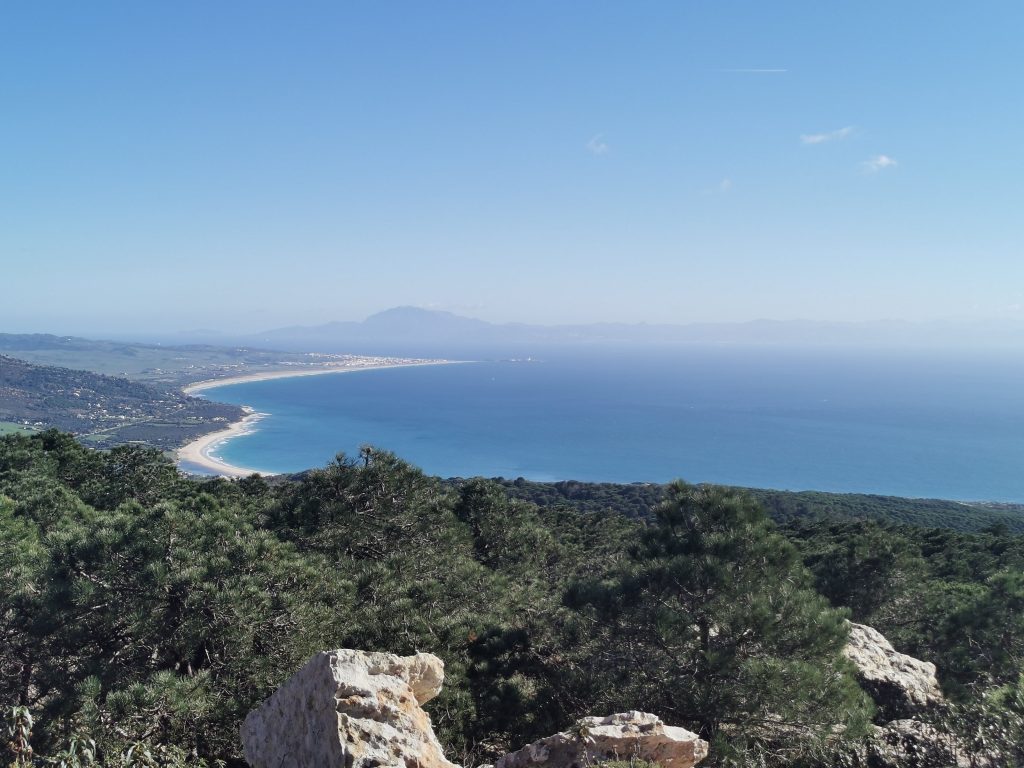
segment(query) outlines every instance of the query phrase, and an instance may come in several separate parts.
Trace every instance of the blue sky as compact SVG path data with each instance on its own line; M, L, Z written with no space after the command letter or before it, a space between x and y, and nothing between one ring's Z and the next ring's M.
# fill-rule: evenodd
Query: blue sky
M669 2L60 3L43 1L0 5L0 250L4 286L0 330L70 332L191 329L257 330L280 325L354 319L401 303L436 307L495 321L582 322L601 320L671 322L806 318L841 320L1021 315L1024 302L1024 188L1023 4L1016 2L959 3Z

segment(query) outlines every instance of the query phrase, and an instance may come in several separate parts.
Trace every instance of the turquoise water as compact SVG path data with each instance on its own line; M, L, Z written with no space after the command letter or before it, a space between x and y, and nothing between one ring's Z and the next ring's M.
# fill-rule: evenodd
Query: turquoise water
M364 443L389 450L431 473L446 476L494 476L617 482L686 480L783 489L810 489L973 500L1024 501L1024 363L963 353L959 357L901 353L836 353L680 347L640 350L550 351L534 362L492 361L253 382L208 390L206 396L269 413L252 434L225 443L214 453L230 463L280 473L324 465L342 450L352 456Z

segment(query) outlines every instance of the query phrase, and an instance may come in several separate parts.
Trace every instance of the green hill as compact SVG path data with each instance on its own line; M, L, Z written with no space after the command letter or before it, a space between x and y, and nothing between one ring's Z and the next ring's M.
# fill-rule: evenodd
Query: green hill
M187 396L173 389L140 383L123 378L53 366L38 365L0 354L0 421L38 428L59 428L98 445L109 446L126 443L139 442L168 450L243 417L240 407Z
M283 352L261 349L194 344L190 345L166 345L86 339L78 337L43 334L0 334L0 353L40 365L50 365L84 370L136 380L164 387L178 387L199 381L258 372L294 369L298 366L316 367L345 356Z

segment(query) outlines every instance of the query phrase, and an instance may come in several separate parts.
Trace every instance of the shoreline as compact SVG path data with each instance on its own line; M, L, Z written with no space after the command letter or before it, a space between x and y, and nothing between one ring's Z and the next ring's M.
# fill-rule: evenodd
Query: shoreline
M182 470L181 464L186 463L199 467L220 477L237 479L256 474L267 477L279 474L230 464L212 455L212 451L229 440L249 434L253 431L253 425L270 414L257 412L249 406L241 406L246 414L241 420L233 423L227 427L205 435L176 450L175 461L178 469ZM413 362L372 364L360 366L340 366L311 369L267 371L202 381L183 387L181 391L188 395L223 386L236 384L315 375L351 373L361 371L452 364L469 361L439 360L425 360Z
M176 463L180 471L183 462L200 467L222 477L235 478L247 477L253 474L268 476L276 474L229 464L210 454L213 450L229 440L252 433L252 426L269 414L256 412L248 406L242 406L246 414L241 420L233 423L224 429L205 435L176 450Z
M451 360L425 360L403 363L385 363L357 366L341 366L258 372L205 380L186 385L181 390L184 394L189 395L210 389L237 384L296 377L357 372L361 371L464 363L469 361Z

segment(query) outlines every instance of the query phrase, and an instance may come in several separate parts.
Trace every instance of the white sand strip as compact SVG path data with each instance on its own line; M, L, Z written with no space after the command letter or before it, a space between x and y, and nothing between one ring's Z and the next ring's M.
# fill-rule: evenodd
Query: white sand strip
M236 384L285 378L375 370L434 365L456 364L469 361L439 360L400 362L386 362L363 365L338 366L317 368L304 368L293 370L283 370L259 372L202 381L190 384L182 388L183 393L189 395L202 391L218 387Z
M263 471L232 465L212 455L213 451L228 440L251 433L255 424L267 414L253 412L251 408L245 407L247 414L243 419L222 430L204 436L177 450L177 462L185 462L202 467L219 476L232 478L245 477L255 474L268 475L275 474Z

